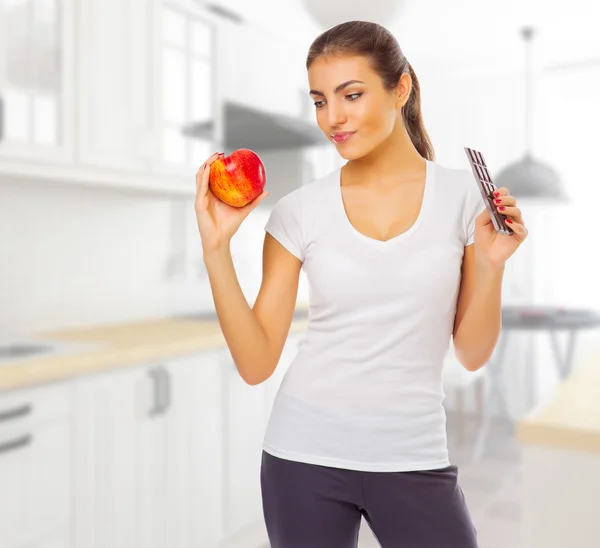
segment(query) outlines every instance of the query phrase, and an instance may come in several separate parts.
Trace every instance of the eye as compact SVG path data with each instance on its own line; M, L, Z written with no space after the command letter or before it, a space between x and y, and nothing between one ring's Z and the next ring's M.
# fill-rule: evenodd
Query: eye
M346 95L346 98L351 97L355 97L357 98L361 96L363 94L361 93L356 93L352 94ZM318 105L321 103L323 103L323 101L317 101L319 102L315 102L314 105L317 109L322 108L322 107ZM356 100L354 99L350 100L352 101Z

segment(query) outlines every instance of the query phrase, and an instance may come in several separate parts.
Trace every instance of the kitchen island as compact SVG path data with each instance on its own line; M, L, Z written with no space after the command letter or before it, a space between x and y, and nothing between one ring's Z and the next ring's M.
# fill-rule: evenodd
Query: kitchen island
M518 424L517 437L523 448L522 477L523 493L522 548L563 548L567 546L586 548L600 546L600 354L590 357L574 368L568 377L562 381L551 395Z

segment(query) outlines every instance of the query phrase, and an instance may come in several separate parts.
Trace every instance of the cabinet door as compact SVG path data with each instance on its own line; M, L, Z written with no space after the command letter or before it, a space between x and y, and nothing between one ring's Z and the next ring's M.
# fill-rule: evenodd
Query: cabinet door
M225 536L229 537L245 527L262 519L262 501L260 485L260 471L262 447L266 424L265 409L265 391L264 384L250 386L241 378L229 353L224 356L222 373L225 385L224 401L225 419L225 431L224 449L227 465L225 487Z
M25 494L23 489L26 479L26 460L23 454L30 449L31 433L24 431L17 431L5 432L0 422L0 545L9 547L14 546L21 540L25 531Z
M73 44L73 0L50 1L22 0L17 2L0 2L0 107L3 111L0 121L0 157L25 160L33 158L59 162L71 162L73 157L73 141L72 122L74 113Z
M36 542L28 546L27 548L67 548L71 546L70 538L68 529L61 529L51 534L43 539Z
M78 5L77 21L78 59L79 133L79 160L85 164L137 171L151 171L151 161L156 151L153 113L151 107L154 88L152 81L155 3L142 0L82 0Z
M161 482L160 465L163 458L160 439L165 427L161 415L149 415L155 404L153 398L155 385L149 366L95 375L77 380L74 390L74 454L75 512L74 545L78 548L152 548L160 533L158 506Z
M215 26L201 3L176 1L160 2L159 15L155 18L160 24L155 27L155 52L154 111L157 122L157 133L158 145L154 168L156 175L171 175L189 178L207 158L215 152L215 128L202 138L187 136L182 129L190 123L215 123L215 107L216 103L214 50Z
M27 502L25 513L25 529L27 541L32 541L44 537L58 528L66 529L70 526L72 518L71 513L71 435L70 424L66 419L34 429L32 433L32 440L29 450L23 453L26 458L26 465L27 475L23 484L25 498Z
M300 116L305 112L306 106L298 91L304 85L308 97L308 86L305 68L304 53L282 37L255 27L250 23L238 24L224 19L219 25L219 31L217 37L218 85L222 98L263 111L284 114L288 116Z
M47 535L59 527L68 528L71 520L70 479L70 452L69 396L69 383L58 383L28 390L6 392L0 395L0 546L26 545Z
M222 536L222 498L223 460L221 448L222 430L222 401L220 353L209 351L169 360L164 366L168 376L169 396L166 412L167 430L166 450L167 454L166 479L166 529L169 548L216 547Z

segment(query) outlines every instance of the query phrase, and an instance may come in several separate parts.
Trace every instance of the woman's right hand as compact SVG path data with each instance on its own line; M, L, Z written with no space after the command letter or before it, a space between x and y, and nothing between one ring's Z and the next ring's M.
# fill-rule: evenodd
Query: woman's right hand
M203 249L213 250L228 244L231 239L238 229L242 222L249 214L270 192L265 191L244 207L236 207L230 206L222 201L213 194L209 187L210 165L225 154L221 153L215 153L201 166L196 175L196 191L195 208L198 226L202 242Z

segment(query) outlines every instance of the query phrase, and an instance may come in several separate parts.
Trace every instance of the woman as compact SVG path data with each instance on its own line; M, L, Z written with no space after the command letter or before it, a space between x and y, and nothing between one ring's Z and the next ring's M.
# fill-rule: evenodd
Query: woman
M276 203L265 227L262 283L254 306L250 308L238 284L228 244L244 218L269 194L265 192L245 207L237 210L217 200L208 189L209 166L220 154L212 155L198 172L195 209L214 301L222 331L241 377L252 386L267 380L278 363L293 316L301 267L305 270L310 288L308 332L277 393L264 441L261 472L263 511L272 548L355 548L362 515L383 547L476 548L477 534L457 480L457 467L448 460L441 374L451 335L458 360L471 372L486 364L497 342L501 324L501 286L505 262L528 235L519 208L506 187L498 189L497 203L515 231L511 236L496 234L470 169L451 169L435 163L432 147L421 118L419 82L391 33L373 22L350 21L327 30L311 45L306 66L318 125L347 163L330 173L289 193ZM339 132L352 132L351 138L338 139Z

